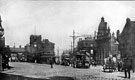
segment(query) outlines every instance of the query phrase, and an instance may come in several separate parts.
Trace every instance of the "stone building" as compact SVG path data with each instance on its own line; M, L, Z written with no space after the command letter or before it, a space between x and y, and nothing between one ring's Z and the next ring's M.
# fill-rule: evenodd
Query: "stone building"
M102 16L101 21L98 28L97 37L96 41L97 45L97 51L96 58L97 56L97 61L99 64L103 64L104 63L104 59L110 56L111 55L115 57L117 57L119 52L118 49L118 43L116 37L115 37L113 32L111 35L110 29L107 25L107 21L106 23L104 19Z
M122 58L127 56L131 57L135 57L135 21L131 21L128 17L126 20L126 23L121 33L120 32L118 29L117 33L117 37L119 44L119 48L121 55Z
M111 36L110 29L111 28L107 27L107 21L106 23L104 19L102 16L101 21L98 28L97 37L97 41L96 39L97 45L97 61L99 64L103 64L104 58L108 57L110 52L109 53L110 49L110 42Z
M117 60L119 60L121 55L120 56L120 51L118 49L119 42L117 40L117 38L116 38L114 33L112 33L110 41L110 53L114 58L115 56Z

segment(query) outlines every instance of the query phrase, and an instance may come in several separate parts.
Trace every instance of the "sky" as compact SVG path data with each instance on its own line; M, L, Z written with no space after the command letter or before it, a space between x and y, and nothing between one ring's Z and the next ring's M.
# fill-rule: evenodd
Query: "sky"
M31 34L42 35L42 39L50 39L48 40L55 43L55 47L56 51L58 49L63 50L70 49L71 47L72 37L68 37L72 35L73 30L75 30L76 34L74 35L81 35L88 34L90 35L94 33L94 31L97 31L98 27L99 24L102 16L104 17L106 22L107 22L108 26L110 26L111 32L115 32L119 29L121 32L126 22L126 18L128 17L133 21L135 21L135 1L50 1L36 0L38 1L32 0L11 0L1 0L0 3L0 13L2 20L2 24L5 30L5 37L6 45L14 46L14 42L16 47L20 45L24 46L30 42L29 38ZM76 39L76 43L77 41L79 39Z

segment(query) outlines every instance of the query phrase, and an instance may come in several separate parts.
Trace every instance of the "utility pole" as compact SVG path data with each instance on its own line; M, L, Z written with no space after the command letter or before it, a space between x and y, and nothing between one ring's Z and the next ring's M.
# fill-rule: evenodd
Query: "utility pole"
M75 40L77 37L81 37L79 36L75 36L75 31L73 29L73 35L69 37L72 37L73 41L73 45L72 49L73 47L72 51L73 49L73 55L75 51L75 49L74 51L75 45Z
M74 54L74 50L75 40L75 31L73 29L73 35L69 37L72 37L73 41L73 47L71 42L71 48L74 48L72 49Z
M57 51L57 56L56 63L59 64L60 64L60 59L59 50L60 50L58 46Z
M73 52L74 54L74 50L75 42L75 31L73 29L73 38L72 36L73 40Z
M73 53L72 48L73 50L72 45L72 41L71 44L71 53Z

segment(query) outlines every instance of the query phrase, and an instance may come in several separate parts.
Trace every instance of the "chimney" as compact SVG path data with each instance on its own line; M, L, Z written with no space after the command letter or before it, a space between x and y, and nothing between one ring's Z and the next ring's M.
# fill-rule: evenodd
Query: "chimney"
M126 21L129 22L130 22L130 18L127 18Z

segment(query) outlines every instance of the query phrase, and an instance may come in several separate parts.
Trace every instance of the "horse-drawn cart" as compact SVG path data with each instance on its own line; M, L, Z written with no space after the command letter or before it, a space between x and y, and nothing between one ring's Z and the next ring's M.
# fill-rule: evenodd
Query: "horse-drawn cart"
M108 58L103 66L103 71L106 72L104 71L109 70L109 72L112 72L116 70L116 64L113 60L109 59Z

